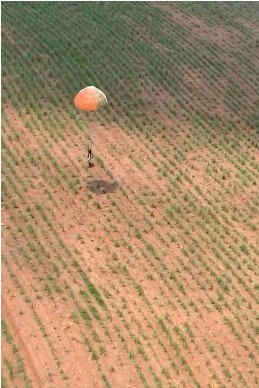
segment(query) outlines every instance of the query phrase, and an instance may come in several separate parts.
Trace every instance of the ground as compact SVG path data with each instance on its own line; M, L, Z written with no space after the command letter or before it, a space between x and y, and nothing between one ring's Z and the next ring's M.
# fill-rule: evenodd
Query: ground
M3 163L2 208L2 387L223 387L252 387L258 384L257 264L258 256L258 134L255 107L258 96L253 16L247 5L193 5L161 3L130 4L114 9L112 4L80 3L4 5L3 94L2 159ZM109 106L95 114L77 112L71 103L74 90L79 90L84 71L91 83L108 90ZM86 165L84 156L89 133L93 140L94 165L90 168ZM74 34L66 34L72 25ZM134 63L128 62L134 54Z

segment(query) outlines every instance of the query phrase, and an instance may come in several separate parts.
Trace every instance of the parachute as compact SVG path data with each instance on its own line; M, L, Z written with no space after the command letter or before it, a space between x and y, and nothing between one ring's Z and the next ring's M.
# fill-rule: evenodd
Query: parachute
M107 99L105 94L100 90L97 88L93 86L89 86L78 92L79 93L75 96L74 101L75 107L79 109L79 110L88 111L97 111L99 108L107 103ZM88 152L86 156L86 163L90 166L92 166L91 160L93 159L92 146L92 142L90 137L89 135L88 146Z
M81 110L88 111L97 111L99 108L107 103L107 99L105 94L100 90L97 88L93 86L89 86L79 91L74 100L75 107Z

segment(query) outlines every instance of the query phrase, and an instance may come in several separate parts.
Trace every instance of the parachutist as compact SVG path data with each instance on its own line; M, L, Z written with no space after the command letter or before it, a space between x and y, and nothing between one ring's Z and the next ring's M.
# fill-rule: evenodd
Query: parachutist
M88 163L91 168L92 163L91 162L91 161L93 157L91 142L89 142L88 147L88 154L87 156L86 163Z
M92 150L90 147L88 150L88 159L92 159L93 155L92 154Z

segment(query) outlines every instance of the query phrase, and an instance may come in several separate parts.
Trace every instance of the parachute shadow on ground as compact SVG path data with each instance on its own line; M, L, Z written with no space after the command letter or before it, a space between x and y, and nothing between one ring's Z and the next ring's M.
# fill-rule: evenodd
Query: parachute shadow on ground
M98 194L102 194L113 193L116 189L118 187L118 183L113 181L99 180L93 180L89 182L87 186L90 191L95 193Z

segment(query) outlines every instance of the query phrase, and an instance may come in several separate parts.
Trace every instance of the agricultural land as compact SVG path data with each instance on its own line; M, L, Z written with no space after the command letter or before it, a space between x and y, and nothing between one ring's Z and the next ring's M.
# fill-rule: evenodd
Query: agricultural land
M2 2L2 371L2 387L14 388L177 387L258 387L258 296L259 128L258 101L259 77L258 2ZM109 103L96 113L82 112L75 109L73 102L76 92L88 85L94 85L106 93ZM94 166L88 169L84 159L89 134L93 139Z

